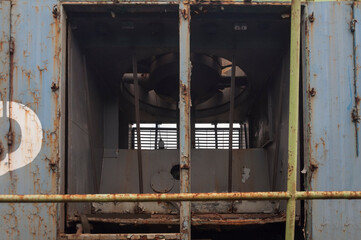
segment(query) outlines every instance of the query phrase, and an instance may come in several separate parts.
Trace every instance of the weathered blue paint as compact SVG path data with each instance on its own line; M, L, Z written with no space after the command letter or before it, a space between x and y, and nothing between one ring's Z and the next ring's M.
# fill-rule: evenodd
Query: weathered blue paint
M361 190L360 180L361 158L356 156L356 145L355 126L351 119L351 113L355 104L353 67L355 57L357 65L357 93L361 93L360 85L361 74L359 70L360 54L361 28L360 24L356 24L355 36L350 30L350 22L352 18L352 2L309 2L304 17L306 24L304 40L304 102L307 179L308 190L326 191L331 190ZM61 70L64 66L61 62L62 46L60 17L53 17L52 10L58 0L44 0L38 1L14 0L11 8L10 1L0 1L0 98L2 102L13 101L21 103L32 109L39 117L43 130L43 138L41 151L31 163L10 173L0 176L0 193L9 194L34 194L59 193L58 176L60 147L59 126L61 116L59 90L52 91L51 87L53 82L59 86L60 82ZM309 239L358 239L361 234L361 202L354 200L308 201L306 233ZM56 239L58 214L55 204L0 204L0 239ZM8 153L6 135L9 131L10 121L6 118L0 118L0 139L3 152ZM182 82L186 83L187 69L189 55L180 57L186 60L183 64ZM357 2L354 11L354 16L361 24L361 6ZM190 135L183 126L182 146L188 148L185 141ZM14 52L11 57L9 46L10 35L14 40ZM313 11L315 20L312 24L307 18ZM12 122L13 131L19 135L19 128ZM8 156L1 156L1 160L8 158L11 164L11 148ZM315 97L308 93L313 87L316 91ZM354 52L353 37L355 37L356 51ZM188 32L184 25L184 33ZM180 45L187 48L190 46Z
M0 108L3 109L5 104L9 99L8 93L10 65L10 53L9 49L10 45L10 1L1 1L0 4L0 96L1 100L0 104ZM11 204L0 208L0 217L1 231L4 233L1 238L6 239L6 234L11 234L16 226L16 223L12 217L11 219L12 208ZM9 128L9 121L5 116L0 119L0 143L1 153L0 157L1 161L6 161L7 157L6 153L8 152L7 138L6 138ZM4 188L9 186L12 180L7 176L3 176L1 181L1 193L4 193Z
M182 1L179 6L179 47L180 69L179 92L180 94L179 99L179 123L180 161L180 193L191 193L191 115L191 71L190 48L190 25L191 13L189 4L184 1ZM181 239L186 240L191 240L191 206L190 202L181 202L180 207L180 231Z
M351 115L355 103L354 74L353 70L354 58L353 39L353 34L350 29L350 23L352 19L352 2L329 2L321 3L309 2L304 17L305 26L304 47L304 113L305 145L306 151L305 158L307 171L306 176L307 190L324 191L361 190L359 169L361 169L361 158L356 156L356 146L355 125L352 120ZM309 239L359 239L361 232L360 224L361 220L361 202L346 200L325 200L321 201L308 201L306 206L307 218L306 234ZM355 33L357 46L360 42L361 26L356 24L357 28ZM360 7L357 5L355 14L357 19L361 22ZM357 73L357 87L360 87L361 74ZM308 15L314 13L314 22L309 22ZM310 94L313 88L315 94ZM356 50L359 56L360 50ZM357 58L357 63L361 60Z
M10 14L9 16L10 8L10 1L1 1L0 4L0 102L0 108L3 108L5 103L9 100L8 93L8 83L10 67L10 54L9 50L10 36ZM8 145L4 143L8 142L7 141L6 136L8 132L9 127L9 123L8 119L3 117L4 118L0 118L0 151L1 149L0 158L2 160L4 160L6 156L5 155L8 151L7 149Z
M0 53L0 59L5 62L1 67L1 101L10 100L9 116L2 118L0 124L1 141L4 146L8 143L4 136L9 130L9 124L13 133L13 140L5 160L11 165L14 161L13 157L19 145L20 137L27 134L26 126L21 130L16 121L9 121L9 117L15 117L17 113L12 102L21 103L34 111L40 120L43 134L40 153L33 157L31 146L22 151L23 159L30 162L25 166L0 176L0 194L32 194L36 193L49 194L58 192L58 178L57 180L59 157L59 123L60 119L58 90L52 91L51 87L53 82L59 85L61 67L60 17L54 18L52 12L53 6L58 2L54 0L30 1L22 0L12 0L10 9L10 1L0 1L1 33L0 37L3 44ZM58 216L56 204L5 204L0 206L0 239L56 239ZM14 50L11 55L5 43L11 37L13 41ZM28 136L29 146L37 141L34 137ZM30 126L33 120L27 111L25 115ZM30 158L35 158L32 162Z

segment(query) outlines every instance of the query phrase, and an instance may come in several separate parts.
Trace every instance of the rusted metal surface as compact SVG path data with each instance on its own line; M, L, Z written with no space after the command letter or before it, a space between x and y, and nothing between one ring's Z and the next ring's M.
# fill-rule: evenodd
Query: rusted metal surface
M258 213L262 212L269 213L277 213L281 210L279 201L271 200L236 200L234 201L206 201L208 202L200 201L191 203L191 210L193 214L208 213L222 214L227 213ZM138 203L134 202L127 202L113 203L115 202L92 203L93 211L100 214L105 214L109 213L118 214L132 214L136 213L149 214L179 214L179 202L176 203L167 201L169 202L142 202Z
M359 2L352 8L352 2L326 2L320 3L308 2L304 18L304 71L304 81L303 88L305 120L304 126L305 142L305 185L307 191L339 191L346 190L357 191L361 190L359 169L361 168L360 156L357 156L357 146L355 126L352 117L353 108L358 102L354 87L359 88L360 84L359 66L360 56L359 48L361 29L359 23L361 19ZM359 225L361 221L361 201L349 200L325 200L323 201L305 201L307 214L305 231L307 239L358 239L361 232ZM351 27L353 18L358 20L353 33ZM321 194L326 198L330 197L330 193L325 192ZM340 198L339 193L332 194L333 198ZM355 80L354 65L356 65L357 75ZM311 22L308 17L313 15ZM345 194L345 198L351 197ZM354 46L354 36L356 45ZM360 88L356 92L360 93Z
M361 199L361 191L309 191L305 192L297 192L296 195L296 199L302 200L309 199Z
M189 193L167 194L82 194L59 194L35 195L37 194L29 195L0 195L0 202L16 202L20 203L27 202L99 202L124 202L157 201L203 201L226 200L247 200L288 199L290 198L290 194L286 192L233 192L231 193Z
M358 71L358 66L356 54L356 51L358 43L356 42L358 39L355 32L357 20L354 18L356 17L355 13L356 11L354 6L357 4L355 3L351 5L352 11L352 18L350 22L350 30L353 35L352 39L353 39L352 43L353 47L353 79L354 97L355 95L354 101L354 105L353 110L351 114L352 114L353 121L355 125L355 139L356 157L360 156L359 155L359 123L361 119L360 116L360 105L359 107L360 99L358 93L358 81L357 83L358 75L357 77Z
M95 5L93 4L100 5L110 5L129 4L150 4L148 5L155 4L179 4L179 1L159 0L155 1L139 0L141 1L135 0L58 0L63 4L67 4L86 5Z
M159 0L155 1L141 0L104 0L59 0L64 4L82 4L86 5L95 4L105 4L109 5L124 4L178 4L180 1ZM192 4L215 5L291 5L291 1L287 0L255 0L251 1L243 0L224 0L220 1L208 0L199 1L193 0L188 3ZM301 1L306 3L306 0Z
M10 37L11 28L10 30L11 14L10 16L11 8L10 1L0 1L0 111L2 115L8 114L2 110L5 110L9 100L10 58ZM15 234L16 229L11 228L16 228L17 221L16 217L9 214L15 214L15 207L10 205L6 206L0 206L0 214L1 218L0 223L2 223L0 227L1 231L8 239ZM8 152L7 135L9 131L9 119L5 116L0 118L0 166L3 168L2 162L8 162ZM11 188L11 177L9 174L1 177L2 183L0 188L1 193L14 193Z
M47 194L58 193L59 140L60 113L59 90L53 91L51 87L53 82L59 87L61 67L61 57L60 26L61 16L53 16L52 9L57 0L37 1L13 0L15 1L1 1L1 18L6 17L6 21L1 21L1 28L9 32L5 35L1 35L0 39L9 36L12 40L8 47L3 44L1 53L6 50L10 56L9 61L1 54L1 65L10 69L6 75L2 75L1 88L2 107L1 112L2 117L1 128L1 134L7 128L8 133L7 145L2 153L0 182L1 180L0 194ZM0 206L0 215L3 222L0 227L4 239L26 239L33 238L37 239L56 238L57 230L57 211L56 204L45 204L41 206L34 204L21 205L5 204Z
M286 222L285 214L192 214L192 226L199 226L214 225L225 226L230 225L237 226L246 225L261 224L281 222ZM113 223L125 225L179 225L179 215L168 215L154 214L149 217L147 215L143 217L140 215L135 215L133 218L132 215L114 215L101 214L99 215L94 214L86 216L91 223ZM80 217L74 217L69 219L69 223L75 223L80 221Z
M4 223L0 228L5 239L56 239L58 212L55 204L44 204L44 202L137 201L196 201L270 199L319 199L323 198L342 199L360 199L360 192L295 192L292 188L289 192L257 193L246 193L188 194L190 183L189 119L190 107L189 83L190 75L189 48L189 33L190 17L188 4L181 3L180 15L181 41L181 68L181 95L184 99L181 134L181 163L183 175L182 194L134 195L14 195L18 194L51 194L59 192L59 171L60 119L66 115L60 111L60 91L64 89L60 79L62 66L61 20L62 16L55 0L34 1L14 0L0 2L0 86L1 100L0 137L1 141L0 150L1 164L0 193L9 195L0 195L1 201L8 204L0 204L0 214ZM305 91L309 90L306 97L309 117L306 122L306 137L308 142L306 173L310 190L339 190L343 189L360 190L358 176L361 162L356 153L358 137L352 124L352 106L359 103L353 87L358 88L358 56L359 24L355 24L355 19L360 21L360 7L356 3L352 13L350 3L345 2L331 3L316 3L308 3L307 9L312 16L305 34L308 39L306 47L308 64L305 74L307 81ZM357 239L360 231L358 225L360 221L360 202L335 200L337 201L312 201L306 211L314 213L309 215L307 233L309 238L320 239L340 238ZM251 4L289 5L288 1L252 1L252 3L240 1L206 1L202 4ZM183 202L182 209L183 229L184 239L190 236L190 203ZM112 4L116 3L131 4L137 3L156 4L178 4L178 2L90 1L75 1L79 4ZM20 202L29 202L34 204L9 204L13 201ZM296 169L290 167L292 176Z
M11 195L0 194L0 202L5 203L13 202L20 203L38 203L61 202L136 202L169 201L211 201L234 200L282 200L287 200L291 198L291 195L287 192L234 192L230 193L189 193L167 194L82 194L46 194L38 195L34 194L30 195L23 195L19 194ZM361 199L361 191L312 191L302 192L299 191L295 192L295 199Z
M10 11L11 7L10 5L10 1L1 1L0 4L0 114L4 115L8 113L4 111L8 105L9 95L8 91L9 87L9 74L11 66L10 65L10 50L11 44L10 37ZM1 168L7 167L2 164L2 162L8 162L8 140L7 136L9 132L9 119L5 116L0 117L0 155L1 163L0 164Z
M179 138L180 160L180 194L189 194L191 191L191 115L191 70L190 47L190 23L191 19L190 10L190 6L188 2L182 0L179 4L179 55L180 63L179 70L180 68L179 93ZM182 240L191 240L191 206L190 202L180 202L180 236Z
M148 234L142 233L144 234L135 233L131 233L133 234L79 234L81 235L73 234L65 234L61 236L61 240L145 240L149 239L156 240L176 240L180 239L180 238L179 234L175 233L161 233L155 234L157 233Z

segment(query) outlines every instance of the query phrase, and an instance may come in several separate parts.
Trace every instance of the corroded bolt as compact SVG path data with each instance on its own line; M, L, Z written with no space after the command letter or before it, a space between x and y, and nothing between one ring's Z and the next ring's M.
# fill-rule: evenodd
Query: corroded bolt
M13 55L15 51L15 42L13 37L10 38L10 42L9 51L12 56Z
M353 108L352 112L351 113L351 117L353 122L358 123L360 122L361 118L359 114L359 112L358 108Z
M310 96L313 97L316 95L316 91L313 87L309 92Z
M309 15L308 18L310 22L314 22L315 20L314 13L312 12L313 13Z
M351 32L355 32L356 28L357 19L356 21L356 19L352 19L350 23L350 28Z
M54 5L52 12L54 18L56 18L60 15L59 10L57 5Z
M53 82L51 87L52 91L55 91L59 89L59 86L54 82Z
M186 9L182 9L181 12L182 15L184 19L187 19L188 17L188 13Z
M53 162L50 162L49 165L50 169L54 172L56 172L57 168L57 164Z

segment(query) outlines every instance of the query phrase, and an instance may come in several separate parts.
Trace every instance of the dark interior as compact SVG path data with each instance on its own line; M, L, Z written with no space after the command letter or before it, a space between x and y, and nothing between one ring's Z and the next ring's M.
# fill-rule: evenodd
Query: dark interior
M178 149L179 113L178 109L179 93L179 12L177 5L127 6L114 5L88 6L67 5L66 9L68 20L68 77L67 82L68 110L67 193L139 193L136 158L137 154L132 139L131 126L135 124L133 57L136 57L140 99L140 123L145 124L175 124L176 147L172 149L161 149L156 139L154 149L142 150L145 170L144 177L145 192L179 192L179 154ZM234 123L242 125L239 136L247 143L233 149L234 179L233 191L280 191L286 189L288 112L290 7L286 6L236 6L201 5L192 7L190 32L192 69L191 84L192 107L191 112L193 177L192 192L226 192L228 149L197 149L196 124L229 124L231 74L232 58L235 66L235 96ZM155 214L178 215L179 211L178 203L128 203L108 205L96 204L67 204L67 224L71 233L82 215L111 219L118 224L123 223L131 229L131 221L127 222L123 219L140 218L150 218ZM225 202L219 203L200 203L192 205L192 212L202 214L233 214L245 219L257 218L256 214L270 214L263 218L272 219L266 223L282 224L285 204L281 201L231 203ZM92 223L97 232L117 232L122 230L100 221ZM271 236L278 237L283 230L278 230ZM155 227L150 229L145 226L142 231L154 231Z

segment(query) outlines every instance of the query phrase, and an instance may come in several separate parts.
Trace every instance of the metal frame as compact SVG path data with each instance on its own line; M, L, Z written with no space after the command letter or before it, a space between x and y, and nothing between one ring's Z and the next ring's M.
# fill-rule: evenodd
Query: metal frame
M60 1L64 4L116 4L151 4L179 4L180 46L180 101L179 105L180 123L180 155L181 177L181 193L177 194L89 194L79 195L59 194L49 195L45 194L37 195L0 195L0 203L42 203L49 202L53 203L76 202L124 202L157 201L182 201L180 215L180 238L186 240L191 239L191 222L190 201L248 200L287 200L286 231L286 240L290 240L294 239L296 206L296 200L315 199L361 199L361 191L332 191L328 192L316 191L311 191L305 192L296 190L297 178L298 119L299 99L300 39L300 26L301 0L292 0L291 21L290 72L290 92L289 115L288 168L287 192L241 192L219 193L190 193L190 165L191 161L190 150L190 78L191 74L190 53L190 5L197 2L184 0L180 2L162 1L136 1L90 0L86 1L80 0L74 0L72 1ZM256 0L251 3L238 0L231 1L202 1L202 4L230 4L234 5L241 4L261 4L265 5L270 4L289 5L290 1L280 0L271 1L269 0Z
M180 69L179 92L179 127L180 131L179 135L180 157L180 193L191 193L191 123L191 78L191 71L190 48L190 21L191 19L190 6L185 0L180 2L179 7L179 50L180 64L179 69ZM191 203L188 201L182 201L180 204L180 236L182 240L191 240Z

